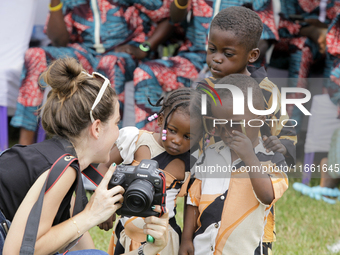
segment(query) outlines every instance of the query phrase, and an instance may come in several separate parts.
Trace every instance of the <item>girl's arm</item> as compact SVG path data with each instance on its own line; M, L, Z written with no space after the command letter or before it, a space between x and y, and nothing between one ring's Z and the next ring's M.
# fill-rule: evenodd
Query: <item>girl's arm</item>
M56 214L62 201L76 178L76 173L74 169L69 167L52 188L45 194L37 236L35 247L35 254L50 254L58 251L77 238L91 228L97 225L111 216L117 209L121 207L123 187L117 186L109 190L106 188L115 168L111 167L94 193L84 210L72 218L72 220L67 220L59 224L52 226ZM48 174L48 170L39 177L29 191L15 214L12 224L5 242L3 253L5 255L12 255L19 254L20 248L26 225L28 216L39 195Z
M169 173L174 176L177 180L184 180L185 176L185 164L182 160L178 159L174 159L165 167L164 171L168 172Z
M122 163L123 162L123 158L121 157L120 152L117 146L115 145L114 145L110 152L110 160L106 163L100 163L97 168L98 171L103 175L105 175L107 171L113 163L117 163L115 164L118 165Z
M62 11L62 8L61 10L55 11L51 11L47 26L47 34L53 45L54 46L66 47L69 41L69 34L67 30ZM51 0L51 4L50 2L51 7L54 7L60 4L60 0Z

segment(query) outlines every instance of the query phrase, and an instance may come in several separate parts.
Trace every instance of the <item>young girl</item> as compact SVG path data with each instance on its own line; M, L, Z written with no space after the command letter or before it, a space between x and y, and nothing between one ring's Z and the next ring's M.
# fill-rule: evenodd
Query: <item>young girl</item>
M176 197L185 195L187 185L189 181L190 161L190 148L197 143L203 130L201 128L200 103L200 93L190 88L181 88L169 94L165 99L161 98L155 105L162 106L160 112L150 117L150 121L157 117L158 124L162 131L161 133L154 133L132 127L127 127L120 130L120 134L115 146L111 152L111 160L105 165L98 166L100 170L106 170L113 162L127 164L138 165L142 159L155 159L159 164L159 168L164 171L166 178L167 195L166 198L166 206L169 211L169 242L167 246L160 254L177 254L179 247L181 231L175 220L176 208ZM116 223L110 243L109 254L118 254L133 250L140 246L141 242L145 242L146 236L143 232L143 219L139 217L122 217Z

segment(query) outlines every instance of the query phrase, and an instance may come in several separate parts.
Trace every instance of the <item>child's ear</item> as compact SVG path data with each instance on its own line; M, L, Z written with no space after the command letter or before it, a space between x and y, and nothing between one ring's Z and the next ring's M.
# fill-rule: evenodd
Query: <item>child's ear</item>
M163 126L164 120L164 114L162 113L160 113L157 119L157 123L160 128L164 127Z
M252 49L249 53L248 62L250 63L254 63L258 59L260 55L260 51L259 48L256 48Z

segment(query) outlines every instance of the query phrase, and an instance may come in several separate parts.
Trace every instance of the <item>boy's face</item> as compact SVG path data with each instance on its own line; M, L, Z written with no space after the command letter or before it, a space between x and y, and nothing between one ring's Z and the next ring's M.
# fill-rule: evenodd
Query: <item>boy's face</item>
M219 131L219 136L224 142L227 146L231 142L232 136L232 130L236 130L242 133L241 125L245 127L243 130L246 135L250 140L253 145L256 146L258 141L259 133L259 127L252 127L247 124L249 120L254 120L250 124L253 126L261 126L261 120L255 121L254 119L258 119L262 118L252 113L245 107L245 115L233 115L233 106L231 98L222 98L222 106L219 104L211 106L212 116L217 119L228 120L228 123L224 124L217 124ZM230 125L231 120L237 123L245 121L245 125L243 124L234 124Z
M218 79L234 73L239 73L243 74L250 75L246 67L247 67L248 63L256 61L258 56L254 56L253 51L255 50L248 51L244 45L240 43L239 39L233 31L227 31L216 28L213 27L210 31L209 36L207 53L206 60L208 66L211 72L213 77ZM254 61L254 57L256 58Z

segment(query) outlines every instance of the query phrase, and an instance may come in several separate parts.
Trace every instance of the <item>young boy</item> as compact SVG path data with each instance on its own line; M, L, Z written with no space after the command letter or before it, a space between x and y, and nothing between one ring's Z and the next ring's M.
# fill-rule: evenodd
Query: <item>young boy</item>
M250 86L253 90L253 104L255 109L264 110L264 104L263 95L260 88L255 80L247 75L239 74L233 74L221 79L218 83L235 85L241 89L244 95L244 115L233 115L233 108L232 95L228 89L216 89L223 103L211 104L209 111L211 116L204 116L206 132L216 135L222 140L212 145L201 155L193 169L195 179L189 190L181 248L179 254L193 254L197 255L204 254L240 254L244 255L253 254L268 254L271 243L262 244L264 235L273 233L274 222L267 222L267 218L273 205L282 195L288 187L288 180L286 176L280 169L287 167L284 157L281 153L266 150L262 140L259 135L260 125L265 121L265 116L259 116L251 113L247 106L247 90ZM227 124L216 124L214 129L207 123L213 119L228 120ZM229 124L243 122L244 129L238 127L243 124Z
M263 28L262 22L259 16L253 11L247 8L239 6L224 9L219 12L212 21L209 35L206 61L213 77L207 78L199 83L198 87L206 85L213 87L216 82L221 78L230 74L239 73L253 77L257 80L264 96L265 102L265 109L270 109L272 102L272 91L278 87L267 78L266 70L262 67L258 69L247 66L254 63L258 58L260 53L258 46ZM281 96L279 91L277 97L278 106L273 114L266 119L273 119L262 127L261 131L266 149L283 153L289 166L295 164L296 150L295 145L297 141L295 129L292 127L282 127L281 122L286 119L289 119L288 115L281 116L280 108ZM288 122L285 126L293 126L292 122Z

